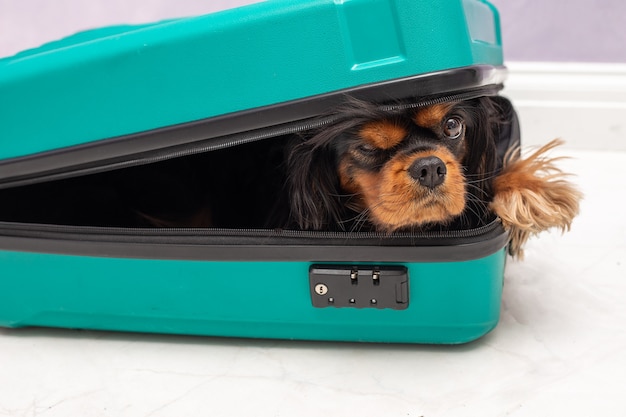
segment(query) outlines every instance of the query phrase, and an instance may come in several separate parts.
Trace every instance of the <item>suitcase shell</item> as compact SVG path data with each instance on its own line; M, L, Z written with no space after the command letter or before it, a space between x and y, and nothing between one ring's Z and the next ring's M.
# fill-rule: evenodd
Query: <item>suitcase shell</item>
M494 7L482 0L430 1L352 0L343 2L318 0L301 2L271 1L213 14L131 27L109 27L86 32L0 60L0 187L5 190L108 171L231 146L317 126L324 111L350 97L386 102L414 97L432 101L497 94L504 79L498 15ZM138 229L0 221L0 325L8 327L40 326L242 337L415 343L462 343L478 338L497 326L508 237L497 221L477 229L450 234L403 235L391 238L373 233L350 235L344 233L254 230Z

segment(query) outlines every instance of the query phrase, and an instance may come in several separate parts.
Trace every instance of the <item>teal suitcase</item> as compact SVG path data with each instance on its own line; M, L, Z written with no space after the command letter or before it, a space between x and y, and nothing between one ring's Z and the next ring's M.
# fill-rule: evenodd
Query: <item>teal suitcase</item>
M225 170L212 173L232 191L232 224L220 228L148 227L128 222L128 214L110 202L116 193L101 185L104 178L132 184L136 172L152 179L169 166L179 172L211 155L245 158L286 137L328 124L327 111L350 97L382 103L410 100L423 103L496 95L505 78L497 10L485 0L418 1L414 0L285 1L275 0L207 15L138 26L108 27L85 32L0 60L0 326L11 327L37 326L236 337L412 343L463 343L482 337L498 323L508 237L497 220L472 229L389 234L370 232L309 231L259 227L255 217L269 213L262 189L258 196L238 195ZM164 196L172 207L185 198L182 192Z

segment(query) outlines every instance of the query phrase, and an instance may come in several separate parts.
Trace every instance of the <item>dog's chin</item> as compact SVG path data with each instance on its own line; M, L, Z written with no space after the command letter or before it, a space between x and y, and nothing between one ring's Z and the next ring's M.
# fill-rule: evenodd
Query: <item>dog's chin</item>
M369 210L369 218L376 230L388 233L405 230L413 230L427 228L434 224L443 225L450 223L464 211L465 207L465 199L459 196L449 197L444 194L440 196L433 196L426 198L422 197L414 199L408 203L400 204L391 204L383 202Z

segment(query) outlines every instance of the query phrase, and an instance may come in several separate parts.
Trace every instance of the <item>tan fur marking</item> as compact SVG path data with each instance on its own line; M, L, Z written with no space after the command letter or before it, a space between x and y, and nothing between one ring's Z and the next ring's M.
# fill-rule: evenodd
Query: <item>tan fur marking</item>
M490 205L495 214L499 216L505 229L509 231L511 240L509 248L511 255L521 259L523 255L523 246L530 237L548 229L556 228L564 232L569 230L572 222L579 211L579 204L583 194L565 179L566 175L557 167L557 163L561 158L550 158L546 156L549 151L564 142L557 140L553 140L525 158L519 157L519 149L510 153L505 162L505 166L502 172L494 181L494 198Z
M392 148L401 142L407 136L407 131L402 127L389 120L382 120L366 124L360 131L360 136L371 145L381 149L388 149Z
M395 157L385 164L379 172L375 173L356 170L348 175L349 162L340 163L340 173L341 183L345 190L359 195L363 208L367 208L369 218L379 230L389 232L406 227L418 227L432 222L443 223L451 220L465 209L465 183L461 166L453 155L445 149L435 151ZM426 189L409 176L408 169L416 159L429 155L437 156L446 164L447 173L445 182L434 190Z
M442 103L418 109L414 117L414 121L417 125L422 127L431 129L435 127L440 125L443 121L443 119L448 113L453 106L453 104L449 103Z
M338 168L338 176L340 185L343 190L351 193L356 192L354 184L349 174L350 165L347 160L343 159L345 160L340 161Z

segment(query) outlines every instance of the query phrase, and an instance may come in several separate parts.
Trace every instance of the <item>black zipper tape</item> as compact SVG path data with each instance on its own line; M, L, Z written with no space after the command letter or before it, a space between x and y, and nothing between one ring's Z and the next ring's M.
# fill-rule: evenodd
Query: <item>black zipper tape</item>
M0 249L4 250L71 255L122 258L218 261L233 261L378 262L444 262L473 260L494 254L505 247L508 237L497 218L485 226L466 230L386 234L378 233L323 232L315 231L218 229L140 229L0 223Z

